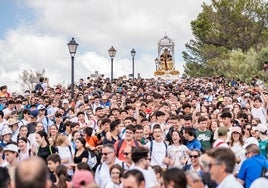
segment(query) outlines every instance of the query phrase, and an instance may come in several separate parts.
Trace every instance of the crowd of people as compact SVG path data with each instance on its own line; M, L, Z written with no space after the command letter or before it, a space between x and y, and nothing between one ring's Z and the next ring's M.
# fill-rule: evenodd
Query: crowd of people
M121 77L112 81L101 76L96 78L81 79L74 87L73 94L71 88L58 85L53 87L48 84L48 79L41 77L33 90L27 90L22 94L8 91L8 87L4 85L0 87L0 159L0 187L33 188L43 187L72 188L85 187L114 188L155 188L159 187L166 188L206 188L223 188L258 187L268 185L268 161L268 129L267 124L268 92L257 77L250 84L237 80L227 80L223 76L211 78L182 78L175 80L151 79L138 78L134 80Z

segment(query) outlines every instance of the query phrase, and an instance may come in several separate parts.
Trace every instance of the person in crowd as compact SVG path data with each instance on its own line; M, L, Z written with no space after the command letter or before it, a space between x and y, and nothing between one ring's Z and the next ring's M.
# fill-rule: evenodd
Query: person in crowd
M12 183L14 183L15 175L15 170L19 163L18 156L18 148L16 144L15 143L11 143L9 144L4 148L4 152L5 158L8 163L8 165L6 167L8 170L11 180Z
M12 132L11 136L11 140L14 142L17 142L18 135L19 133L19 121L13 118L9 118L8 121L8 123L7 123Z
M141 147L134 147L132 150L132 154L131 152L132 159L135 165L134 169L140 170L142 173L145 179L145 187L148 188L157 187L158 185L158 183L155 174L153 170L149 168L151 159L149 155L149 151L147 148Z
M119 160L124 160L124 157L123 152L126 146L141 146L141 144L137 142L134 138L134 135L136 130L135 126L131 125L128 125L125 129L125 138L117 141L116 143L115 141L114 147L116 152L116 156L117 156Z
M190 157L189 165L187 162L186 164L183 168L184 172L185 171L193 170L199 173L200 176L202 174L202 170L199 162L199 158L201 154L199 150L193 150L189 152L189 159Z
M113 164L117 164L121 166L123 168L122 160L121 162L116 156L115 150L113 145L111 144L104 144L102 148L102 163L98 165L98 166L95 172L95 181L100 187L101 188L105 188L105 185L112 180L109 174L110 170L110 168Z
M198 119L198 126L196 132L195 130L196 138L201 142L202 148L200 149L204 152L212 147L212 134L210 130L208 130L208 118L205 116L200 116Z
M264 156L260 154L260 150L258 145L254 144L250 144L245 147L246 152L245 153L247 158L242 164L238 174L237 177L241 184L245 186L243 187L249 188L253 181L260 177L263 167L264 167L268 168L268 164L265 157Z
M11 182L10 175L9 177L8 169L0 166L0 187L3 188L8 188L12 187Z
M72 188L88 188L86 187L91 188L91 187L94 188L98 188L98 187L95 182L94 180L94 176L93 175L90 171L86 170L77 170L77 172L76 170L72 179Z
M185 173L185 174L187 178L187 183L188 187L193 188L205 188L205 186L202 180L202 178L198 172L191 170L186 172Z
M82 162L87 162L89 157L89 154L86 148L86 140L82 137L80 137L75 140L76 147L73 160L74 162L74 164L70 165L74 167L79 163Z
M48 169L49 169L50 175L50 179L52 183L55 183L56 181L55 171L57 166L61 164L61 159L59 155L57 154L52 154L48 156L46 160Z
M32 156L32 152L30 147L28 145L28 139L25 137L20 137L18 140L17 145L18 143L19 162L20 161L24 160Z
M257 126L253 128L255 130L256 134L259 139L259 144L260 152L266 159L268 156L268 150L267 146L268 142L267 129L267 125L263 124L258 124Z
M121 166L117 164L115 164L111 166L110 169L110 173L111 181L106 184L105 187L106 188L120 188L121 180L123 174L123 170Z
M160 125L159 124L155 124L153 127L153 137L154 139L150 142L147 143L146 146L149 150L149 152L151 159L150 165L152 166L157 165L161 166L164 169L166 169L169 162L169 160L167 154L167 144L163 139L163 132Z
M236 188L241 188L243 187L235 177L234 178L233 172L236 161L235 155L234 154L231 149L222 147L219 147L208 151L207 153L211 158L209 165L210 168L211 178L213 180L218 184L218 187L225 188L231 188L229 187Z
M217 130L217 135L218 135L216 140L215 141L213 145L213 149L214 148L222 147L229 148L229 146L227 142L226 142L228 130L227 127L223 126L221 128L220 126Z
M50 155L57 152L57 150L54 146L50 145L47 139L48 139L47 133L44 131L37 131L35 135L36 141L38 145L36 148L33 148L35 151L32 152L36 154L36 155L44 159L45 162L46 160L46 158Z
M56 182L53 184L58 188L71 188L71 182L67 181L68 180L67 167L64 165L58 165L55 170Z
M3 160L4 149L1 145L0 148L0 167L5 167L9 164L8 163L4 158Z
M178 168L171 168L169 169L168 169L162 173L163 182L163 186L161 187L166 188L174 187L179 188L186 188L187 186L187 179L185 174L184 171Z
M57 137L59 133L58 130L57 126L53 124L53 125L50 126L48 130L48 136L52 138L54 143L55 143Z
M27 138L28 134L28 130L26 125L22 125L19 127L19 131L18 135L17 140L21 137Z
M195 150L193 149L201 151L202 146L200 142L195 136L195 131L194 129L190 127L187 127L183 129L183 136L186 141L186 145L189 150Z
M230 142L229 144L230 148L234 153L236 157L236 162L234 170L234 175L236 176L238 173L242 163L246 158L245 156L244 143L242 132L242 129L240 127L236 126L237 127L232 127L232 130Z
M58 135L55 145L56 146L58 155L61 157L61 164L64 165L69 168L70 165L73 164L73 156L74 152L70 146L69 143L67 135L66 135L62 133ZM73 171L72 169L68 169L68 175L71 176L73 175Z
M6 129L5 127L2 131L2 136L1 134L2 140L1 138L0 146L5 147L6 147L9 142L11 142L11 136L12 132L10 128L8 126Z
M129 170L125 173L123 175L122 180L123 178L122 187L125 188L130 188L128 187L135 188L145 188L145 178L143 174L140 170L134 169L130 169L132 170Z
M46 166L45 161L38 157L31 157L21 162L16 169L15 176L15 188L27 188L31 187L40 188L50 188L52 184L49 178L49 174L47 169Z

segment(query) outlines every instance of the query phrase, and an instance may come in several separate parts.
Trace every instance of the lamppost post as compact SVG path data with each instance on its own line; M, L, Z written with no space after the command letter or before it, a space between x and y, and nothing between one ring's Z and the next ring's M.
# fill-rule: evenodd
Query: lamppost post
M69 52L71 56L71 97L73 100L74 96L74 57L76 53L77 47L80 44L76 43L76 42L73 37L72 40L67 44L69 49Z
M108 51L109 55L111 59L111 83L113 80L113 58L115 57L116 53L116 49L112 46Z
M130 53L131 53L132 59L132 72L133 82L135 77L134 74L134 59L136 52L133 48Z
M157 71L159 60L158 62L158 58L155 59L156 71Z

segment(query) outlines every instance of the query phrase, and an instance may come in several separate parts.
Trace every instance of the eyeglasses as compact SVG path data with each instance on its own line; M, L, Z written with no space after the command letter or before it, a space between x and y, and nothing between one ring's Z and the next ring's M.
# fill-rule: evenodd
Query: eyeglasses
M233 134L241 134L238 132L234 131Z
M250 128L246 128L247 131L250 131L252 129Z
M196 155L189 155L190 158L198 158L200 156Z
M148 157L145 159L151 161L151 159L152 158Z
M212 166L216 166L221 164L219 163L209 163L208 166L210 170L212 167Z
M127 156L131 153L124 152L123 154Z
M102 153L102 155L106 156L111 153L114 153L112 152L108 152L106 153Z

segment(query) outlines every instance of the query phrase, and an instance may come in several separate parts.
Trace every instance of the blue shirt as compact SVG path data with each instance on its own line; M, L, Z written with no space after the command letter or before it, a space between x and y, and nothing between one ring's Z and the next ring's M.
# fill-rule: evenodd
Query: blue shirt
M201 151L201 148L202 146L199 140L195 138L196 139L194 139L191 141L186 141L186 145L189 150L197 150Z
M243 162L237 177L245 182L245 187L248 188L249 188L252 182L261 176L261 174L263 166L264 166L268 167L268 164L266 160L263 155L259 154L258 154L247 159Z

